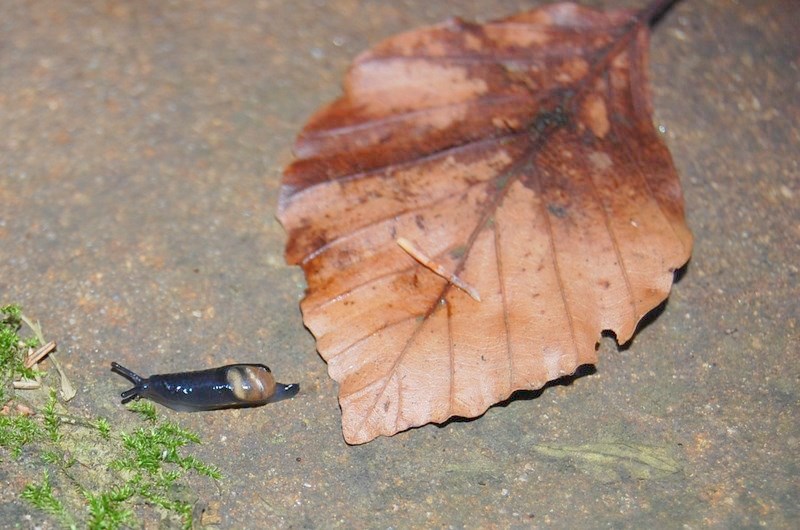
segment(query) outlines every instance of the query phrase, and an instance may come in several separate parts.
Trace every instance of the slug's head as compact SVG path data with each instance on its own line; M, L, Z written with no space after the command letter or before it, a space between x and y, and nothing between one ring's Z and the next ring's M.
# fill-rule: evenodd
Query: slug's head
M149 383L148 379L143 378L137 374L130 370L115 362L111 362L111 371L123 376L134 384L134 387L126 391L121 393L122 401L123 405L134 399L137 399L145 393L148 389Z

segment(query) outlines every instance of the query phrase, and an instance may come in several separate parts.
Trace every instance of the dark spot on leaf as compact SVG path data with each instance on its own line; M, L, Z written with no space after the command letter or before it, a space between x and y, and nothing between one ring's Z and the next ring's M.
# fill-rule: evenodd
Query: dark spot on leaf
M495 179L494 184L495 189L499 191L505 188L510 178L510 173L506 173Z
M532 132L539 134L543 133L549 129L564 126L569 122L567 114L563 110L561 106L557 106L553 111L541 111L536 117L530 128Z
M565 218L568 213L566 208L560 205L554 204L552 203L547 206L549 212L558 218Z
M456 247L452 249L451 249L449 253L452 259L456 260L460 260L465 254L466 250L466 246L464 245L460 245Z

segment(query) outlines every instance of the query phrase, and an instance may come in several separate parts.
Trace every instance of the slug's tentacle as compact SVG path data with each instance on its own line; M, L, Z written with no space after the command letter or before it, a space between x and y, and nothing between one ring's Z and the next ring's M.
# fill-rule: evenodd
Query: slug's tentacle
M128 390L121 393L122 401L123 404L127 403L132 400L139 397L145 380L140 376L134 372L115 362L111 362L111 371L123 376L132 382L135 386Z

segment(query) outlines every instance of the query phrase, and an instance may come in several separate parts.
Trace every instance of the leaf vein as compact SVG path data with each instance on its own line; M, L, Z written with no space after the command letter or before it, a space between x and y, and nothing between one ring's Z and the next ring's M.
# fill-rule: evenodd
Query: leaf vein
M307 140L319 139L346 135L368 131L377 127L403 122L421 115L426 117L435 111L456 109L460 107L474 106L476 102L480 106L490 106L494 104L517 100L528 100L529 93L518 93L516 94L507 94L500 96L486 96L454 103L410 110L378 117L372 118L364 122L318 130L303 134L302 139Z
M506 351L508 367L508 394L511 394L513 387L515 367L514 366L514 357L512 349L511 337L509 319L509 310L505 286L502 260L501 253L500 234L499 221L495 220L492 232L494 237L494 249L496 261L498 281L499 282L505 334L506 338Z
M543 197L543 190L542 177L537 167L531 167L531 171L535 178L534 179L540 199L539 204L547 232L552 265L555 273L558 286L558 290L561 298L575 351L575 355L576 361L579 357L577 338L571 310L568 301L565 290L563 275L558 262L557 249L555 243L553 230L548 212Z
M583 170L588 174L593 191L591 195L595 198L603 217L605 227L611 241L613 250L617 260L619 270L625 284L633 316L634 324L638 322L639 316L634 293L627 268L621 251L617 235L612 226L611 220L605 204L602 198L600 190L595 181L594 174L586 165L585 149L581 144L577 147L584 155L578 158Z
M365 341L379 333L387 330L411 320L419 317L420 316L415 314L398 320L387 323L371 331L366 335L359 338L341 349L337 352L327 356L327 362L329 362L358 344Z

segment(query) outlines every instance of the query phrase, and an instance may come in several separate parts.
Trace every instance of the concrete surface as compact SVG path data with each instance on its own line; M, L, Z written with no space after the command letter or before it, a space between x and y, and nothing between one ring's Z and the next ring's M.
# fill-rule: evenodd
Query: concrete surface
M284 233L274 217L281 167L291 159L289 147L308 115L338 94L340 77L355 54L393 33L454 16L493 19L537 4L520 1L289 2L81 1L2 2L0 18L0 303L19 302L55 340L80 393L70 406L76 411L126 421L117 396L126 384L107 370L111 359L148 374L245 361L267 362L282 381L302 383L303 392L294 400L258 409L189 415L165 414L205 436L197 454L219 465L226 477L221 489L198 492L219 507L222 528L391 527L535 527L791 528L800 526L798 368L800 161L800 5L794 0L753 1L699 0L679 3L653 32L651 70L657 122L663 126L684 186L689 223L697 239L692 261L663 311L622 350L605 340L597 371L489 410L481 419L421 428L354 448L343 444L335 389L297 310L304 286L301 272L283 264ZM608 450L620 446L660 455L656 466ZM610 0L601 4L636 6L640 2ZM16 525L37 525L41 514ZM0 514L20 513L5 505Z

